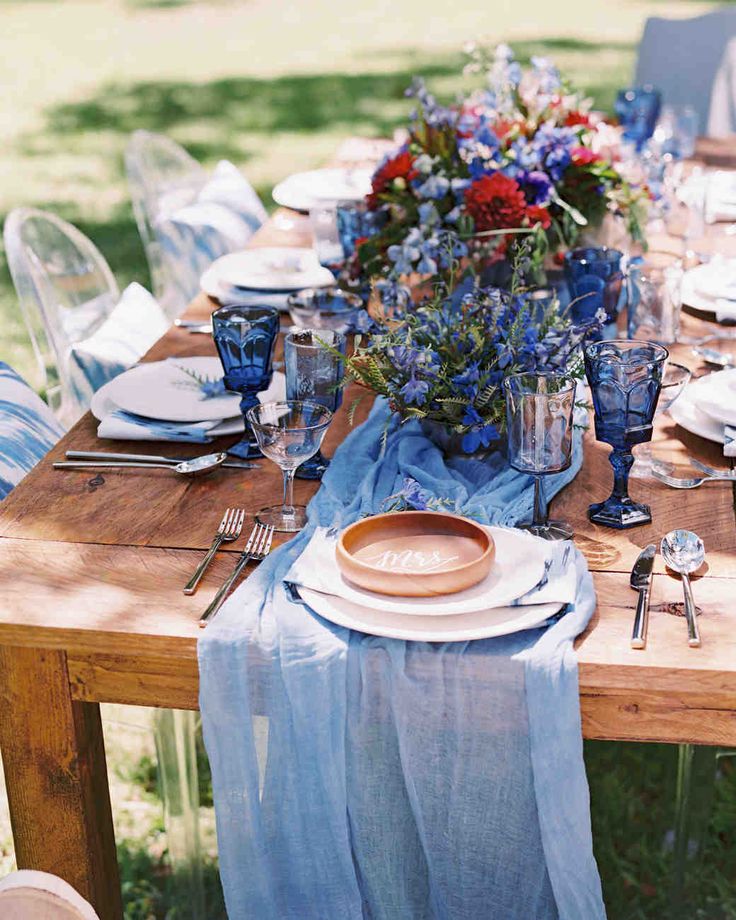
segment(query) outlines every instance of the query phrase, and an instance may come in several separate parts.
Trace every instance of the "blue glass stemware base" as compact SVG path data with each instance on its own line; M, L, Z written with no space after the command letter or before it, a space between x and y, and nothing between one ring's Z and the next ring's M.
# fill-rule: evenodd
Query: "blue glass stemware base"
M246 431L245 437L225 451L230 455L243 459L261 458L263 455L258 446L254 436L248 431Z
M330 461L322 455L321 451L319 451L298 467L294 477L305 480L321 480L329 465Z
M592 522L618 529L625 529L650 523L652 519L650 506L634 501L629 497L622 499L615 496L611 496L603 502L594 503L589 506L588 516Z

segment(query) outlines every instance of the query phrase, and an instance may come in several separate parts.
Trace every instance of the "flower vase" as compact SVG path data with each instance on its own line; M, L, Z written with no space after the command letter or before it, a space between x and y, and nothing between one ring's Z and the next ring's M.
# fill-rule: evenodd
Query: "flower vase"
M472 453L468 453L462 449L463 435L450 430L442 423L433 419L421 419L420 424L422 431L429 440L442 451L446 459L457 458L483 460L493 452L502 448L502 440L497 441L491 446L481 448Z

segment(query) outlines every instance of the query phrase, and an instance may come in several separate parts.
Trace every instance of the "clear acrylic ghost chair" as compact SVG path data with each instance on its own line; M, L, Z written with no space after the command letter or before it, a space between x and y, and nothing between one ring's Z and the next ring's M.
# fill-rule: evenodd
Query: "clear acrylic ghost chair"
M664 103L675 106L690 105L697 111L700 135L706 132L712 93L716 76L728 41L736 35L736 8L722 7L700 16L686 19L670 19L654 17L647 19L639 47L635 76L635 86L650 84L661 90Z
M69 884L57 876L48 873L32 870L22 870L11 874L0 882L0 919L5 920L99 920L98 915L89 903Z
M4 228L4 241L8 263L39 370L39 379L33 382L45 395L47 401L62 422L69 427L88 408L85 398L74 386L69 371L69 355L72 346L93 334L109 315L119 298L119 289L107 262L94 244L74 226L52 214L31 208L17 208L8 215Z
M149 265L154 294L169 316L177 315L185 306L167 264L166 258L154 229L157 216L162 208L172 211L190 204L207 181L206 171L186 150L169 137L144 130L138 130L133 133L125 152L125 166L134 213Z

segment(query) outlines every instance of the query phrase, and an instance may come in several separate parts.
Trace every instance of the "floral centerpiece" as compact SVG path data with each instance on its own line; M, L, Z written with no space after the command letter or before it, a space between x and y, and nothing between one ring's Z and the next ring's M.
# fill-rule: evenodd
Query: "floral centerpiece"
M582 376L581 344L587 336L598 334L603 315L576 326L554 301L542 306L523 292L513 293L466 284L452 291L452 279L449 286L437 285L434 296L419 305L399 310L379 324L365 345L360 343L346 363L347 377L387 399L390 409L403 422L418 418L426 431L446 452L472 453L491 446L505 428L505 401L502 386L505 377L515 373L565 371L575 376Z
M357 244L359 268L367 276L399 277L413 274L432 275L448 268L448 257L464 259L468 265L504 259L513 240L522 234L533 237L533 267L539 270L550 247L554 252L573 246L582 229L597 228L608 214L622 217L632 238L640 241L649 190L628 182L596 143L597 128L589 112L590 102L572 89L549 60L533 57L530 68L522 69L509 47L501 44L489 58L482 49L472 48L469 70L484 73L486 85L448 108L439 104L419 78L407 93L416 100L407 142L383 161L374 174L366 207L382 211L385 219L379 232Z

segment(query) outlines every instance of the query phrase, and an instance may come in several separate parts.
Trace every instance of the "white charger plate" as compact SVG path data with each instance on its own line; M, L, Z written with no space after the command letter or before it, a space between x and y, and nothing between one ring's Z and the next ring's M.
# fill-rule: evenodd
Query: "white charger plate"
M375 610L332 595L324 594L301 586L298 591L304 601L314 612L338 625L372 635L408 640L432 642L445 642L464 641L494 637L509 634L538 626L561 610L561 605L554 603L523 607L497 607L492 609L463 614L422 616Z
M329 286L335 283L334 275L326 268L321 266L313 249L302 247L259 247L223 256L214 261L201 277L200 284L206 293L219 297L224 289L229 288L277 293L281 293L309 288Z
M276 185L272 194L274 201L281 206L304 212L329 202L349 202L360 201L371 192L372 169L362 168L350 168L345 167L313 170L293 174Z
M304 572L299 581L299 590L306 586L320 593L327 593L376 612L397 614L401 616L453 616L487 610L492 607L503 607L512 603L536 586L542 580L549 557L549 544L520 530L509 527L488 527L497 549L490 572L481 582L454 594L444 594L432 597L397 597L361 588L342 576L334 558L334 543L323 544L333 555L321 565L321 554L304 555Z
M202 357L174 358L166 361L145 363L135 366L112 380L105 388L105 396L120 409L148 418L183 423L229 419L233 419L240 414L240 394L229 393L208 399L201 398L198 386L181 368L186 367L210 378L221 378L223 371L218 357ZM274 372L271 383L262 400L278 399L285 393L285 379L282 373Z
M724 374L730 374L732 380L736 373L735 369L717 372L689 383L681 394L668 410L671 417L678 425L695 434L717 443L725 444L724 423L716 420L699 407L699 392L714 384L708 382Z

